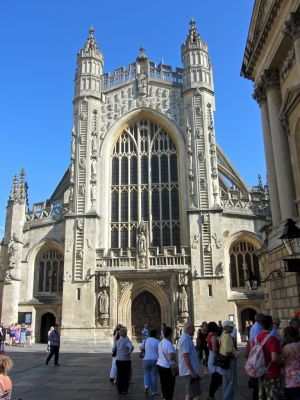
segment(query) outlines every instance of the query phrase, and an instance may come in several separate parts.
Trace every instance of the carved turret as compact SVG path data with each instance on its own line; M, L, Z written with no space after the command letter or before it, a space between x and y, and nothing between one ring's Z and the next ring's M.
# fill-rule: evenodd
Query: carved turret
M213 91L213 84L211 63L209 58L207 45L200 36L196 27L196 23L194 19L191 19L189 32L185 43L181 47L182 62L184 70L183 79L184 91L193 88L205 87Z
M83 96L92 96L96 97L101 98L101 78L103 70L104 60L103 53L99 50L94 34L94 29L92 26L89 30L89 35L85 45L80 51L77 55L77 68L75 76L75 98Z

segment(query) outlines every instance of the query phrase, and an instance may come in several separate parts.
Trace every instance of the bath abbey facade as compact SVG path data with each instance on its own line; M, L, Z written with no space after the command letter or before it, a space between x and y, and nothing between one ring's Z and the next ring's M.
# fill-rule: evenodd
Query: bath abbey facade
M217 143L214 125L215 96L211 63L207 45L200 36L193 19L186 40L181 47L182 67L174 69L170 66L151 62L142 47L133 64L115 70L113 74L103 73L104 59L91 28L85 45L78 54L75 81L73 124L70 140L70 165L48 200L28 207L27 188L24 171L14 178L8 201L5 232L1 245L1 274L0 291L1 321L5 323L31 323L36 341L46 341L48 327L56 321L60 326L62 342L87 340L98 344L109 338L116 323L127 325L130 337L139 337L144 322L159 330L163 322L174 328L191 319L198 326L202 321L233 319L241 333L247 319L252 319L261 306L264 290L250 291L246 283L250 270L259 276L258 254L263 245L263 227L270 217L268 191L259 179L257 186L249 188Z

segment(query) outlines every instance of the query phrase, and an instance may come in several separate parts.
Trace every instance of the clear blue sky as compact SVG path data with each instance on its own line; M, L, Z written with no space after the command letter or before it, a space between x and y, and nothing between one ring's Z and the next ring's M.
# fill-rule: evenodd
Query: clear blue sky
M1 86L0 107L1 121L0 125L1 143L0 172L0 238L3 232L7 201L13 176L24 166L29 187L29 204L48 199L69 165L72 115L73 83L77 52L85 43L90 25L94 25L97 42L104 55L104 71L108 72L134 61L139 52L139 47L143 44L150 59L158 63L162 58L166 64L181 67L180 48L188 33L190 17L195 17L201 37L208 43L213 66L217 109L215 116L217 140L249 186L257 184L257 175L261 174L265 183L265 166L259 107L251 97L253 89L252 83L240 77L240 69L254 0L189 0L182 2L171 0L144 2L135 0L123 1L76 0L66 1L15 0L0 2L0 47L1 55L0 72Z

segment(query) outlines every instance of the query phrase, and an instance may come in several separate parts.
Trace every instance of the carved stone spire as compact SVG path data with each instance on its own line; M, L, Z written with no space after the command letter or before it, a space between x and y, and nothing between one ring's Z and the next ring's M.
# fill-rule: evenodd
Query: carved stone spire
M23 167L20 172L20 183L19 188L20 186L19 195L19 200L20 204L26 204L28 203L27 198L27 185L25 179L25 172Z
M88 53L89 52L100 55L100 53L94 34L94 28L91 26L89 30L89 35L84 48L84 52Z
M17 175L14 175L13 180L12 186L11 189L9 196L8 205L14 203L16 198L17 198L18 188L18 182Z

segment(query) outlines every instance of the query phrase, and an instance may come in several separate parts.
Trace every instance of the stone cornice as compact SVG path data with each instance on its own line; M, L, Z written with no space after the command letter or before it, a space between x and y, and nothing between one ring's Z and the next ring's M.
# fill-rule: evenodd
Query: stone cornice
M255 17L254 12L253 13L251 23L248 35L241 71L241 76L249 79L254 80L253 71L256 63L263 49L265 43L269 35L271 29L278 14L279 9L282 4L282 0L274 0L273 3L268 11L267 17L263 18L265 14L265 9L268 5L266 1L262 0L258 6L258 11ZM253 35L251 31L253 26Z
M284 35L289 37L292 41L294 41L299 38L300 38L300 10L296 11L298 12L292 12L288 21L286 21L283 31Z

